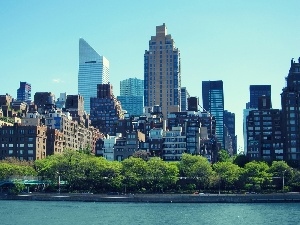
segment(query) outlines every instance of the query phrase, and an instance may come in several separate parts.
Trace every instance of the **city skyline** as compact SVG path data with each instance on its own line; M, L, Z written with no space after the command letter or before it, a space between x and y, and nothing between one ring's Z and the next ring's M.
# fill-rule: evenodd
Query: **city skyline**
M28 1L24 2L1 2L0 6L2 34L0 38L2 52L0 64L4 78L0 85L1 94L7 93L15 97L19 82L24 80L32 85L32 93L40 91L53 92L58 97L60 93L77 94L78 56L78 38L83 37L96 49L110 61L110 80L117 96L120 79L132 77L143 79L143 55L148 46L149 37L155 33L155 26L165 23L176 41L176 45L180 48L182 61L181 86L186 87L191 96L201 97L201 82L205 80L223 80L224 86L224 108L236 114L236 133L238 137L238 146L243 146L242 129L242 116L245 105L249 100L249 86L255 84L272 84L272 102L273 108L281 108L280 101L280 94L285 84L285 77L288 73L291 58L298 58L300 54L295 45L299 42L300 32L297 28L299 1L272 1L272 5L267 1L256 1L248 2L226 1L209 2L203 1L192 1L188 4L183 4L179 1L157 1L151 2L133 1L129 3L93 1L88 4L83 4L79 1L53 1L49 2ZM156 3L160 6L153 11L154 15L148 12ZM103 8L104 4L108 13L99 13Z

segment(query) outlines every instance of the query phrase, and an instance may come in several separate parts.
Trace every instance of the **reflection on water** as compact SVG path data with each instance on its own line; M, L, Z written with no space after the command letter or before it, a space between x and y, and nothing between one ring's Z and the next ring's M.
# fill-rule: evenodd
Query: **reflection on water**
M214 203L206 204L201 204L193 203L189 204L183 203L106 203L50 201L0 201L0 213L1 225L29 224L32 225L37 224L50 225L65 224L79 225L83 224L87 225L92 224L170 224L206 224L210 225L219 224L225 225L240 224L238 225L278 224L282 225L289 224L299 224L300 218L299 213L300 207L300 203L279 203L263 204L259 203L241 204Z

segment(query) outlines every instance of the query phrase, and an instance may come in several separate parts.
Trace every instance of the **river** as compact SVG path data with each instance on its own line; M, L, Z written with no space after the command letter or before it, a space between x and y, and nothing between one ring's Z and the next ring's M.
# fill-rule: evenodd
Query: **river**
M229 225L235 224L242 225L258 225L262 224L266 225L271 224L287 225L300 224L300 203L251 203L247 204L227 203L131 203L79 202L51 201L26 201L4 200L0 202L0 225L14 225L18 224L33 225L37 224L41 225L83 225L93 225L104 224L111 225L126 224L130 225L139 224L143 225L166 224L178 225L186 224L191 225L195 224L200 225L212 225L216 224Z

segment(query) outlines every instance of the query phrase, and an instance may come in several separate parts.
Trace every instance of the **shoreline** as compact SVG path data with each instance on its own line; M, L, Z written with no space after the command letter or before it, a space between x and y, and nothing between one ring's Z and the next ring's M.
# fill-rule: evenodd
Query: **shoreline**
M118 195L96 194L84 194L62 193L61 194L55 193L48 194L42 193L27 193L29 194L9 195L0 195L0 200L15 200L38 201L67 201L90 202L124 202L147 203L291 203L300 202L300 193L257 194L200 194L202 195L194 194L134 194Z

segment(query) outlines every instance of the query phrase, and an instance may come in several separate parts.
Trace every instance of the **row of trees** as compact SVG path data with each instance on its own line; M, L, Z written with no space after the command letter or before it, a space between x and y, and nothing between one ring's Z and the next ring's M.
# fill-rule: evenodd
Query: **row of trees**
M219 162L212 164L208 162L206 158L187 154L183 154L181 162L167 162L163 161L159 158L145 158L142 154L138 154L121 162L115 161L107 161L106 159L75 151L68 150L60 155L53 155L41 160L37 160L32 163L15 160L6 160L0 161L0 180L4 180L13 175L26 176L38 176L48 184L46 190L56 191L58 188L58 177L63 181L61 186L63 191L74 192L83 192L104 193L115 191L129 193L145 192L146 193L169 192L191 192L195 191L218 192L241 192L245 191L264 192L284 191L300 191L300 175L299 171L290 167L283 161L274 161L270 166L265 162L246 162L244 156L229 157L224 151L219 151Z

